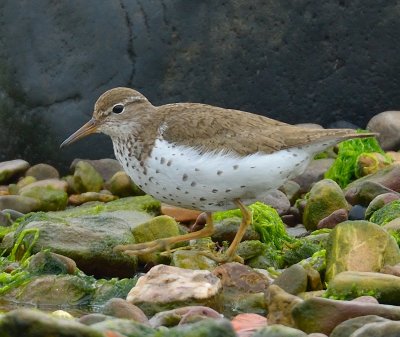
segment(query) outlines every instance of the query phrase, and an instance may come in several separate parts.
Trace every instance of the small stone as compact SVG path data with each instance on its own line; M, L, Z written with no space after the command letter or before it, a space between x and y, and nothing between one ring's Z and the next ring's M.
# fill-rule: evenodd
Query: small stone
M128 302L139 305L145 313L150 315L163 310L168 310L174 307L193 305L203 305L211 302L215 305L214 300L221 290L221 282L218 278L208 271L202 270L190 270L164 265L157 265L151 269L147 274L139 278L136 284L129 293L127 297Z
M208 307L200 306L188 306L166 311L160 312L154 315L150 320L150 327L157 328L161 326L170 327L190 323L204 319L208 318L219 319L224 317L216 311Z
M104 181L106 181L110 180L113 175L118 172L123 170L121 166L117 160L115 159L104 158L104 159L93 160L83 159L74 159L70 166L71 172L74 172L77 165L80 161L83 161L89 163L102 177Z
M366 218L365 216L366 212L366 208L361 205L354 205L350 210L348 215L348 219L351 220L365 220Z
M103 183L103 179L101 175L96 171L92 165L85 161L80 161L76 164L73 179L73 186L74 190L80 193L89 192L98 192L102 189Z
M266 204L267 204L272 207L277 211L279 215L287 214L290 208L290 202L286 194L279 190L271 190L273 191L269 191L267 195L261 200L259 200Z
M110 317L103 314L97 313L91 313L81 316L78 320L79 322L85 325L90 325L101 322L107 319L111 319Z
M71 320L75 318L69 313L63 310L57 310L55 311L54 311L50 314L54 317L65 319L71 319Z
M165 204L161 204L161 212L163 215L167 215L173 218L178 222L194 222L202 212L200 211L187 209L178 207Z
M124 171L119 171L114 174L105 184L105 186L111 193L120 197L124 197L140 195L144 195L144 193L131 179Z
M22 189L23 191L20 192L20 195L24 197L28 197L36 199L40 202L39 210L44 211L56 211L63 210L66 208L68 201L68 196L66 192L62 190L58 189L54 189L53 187L49 186L43 187L39 186L31 188L30 186L35 184L31 184ZM29 187L26 191L25 189Z
M10 216L2 211L0 211L0 226L3 227L7 227L11 225L12 223Z
M307 230L316 230L319 221L328 216L338 209L349 209L348 204L341 189L337 183L329 179L325 179L316 183L311 189L306 200L306 204L303 215L303 223Z
M211 237L213 241L222 242L226 241L228 242L232 242L238 230L241 223L241 219L237 217L232 218L227 218L220 221L214 224L214 232ZM242 240L244 241L249 240L259 240L260 236L258 232L256 232L250 225L246 230Z
M336 226L331 232L328 237L326 263L326 281L329 281L342 271L378 271L386 264L395 264L400 262L400 251L394 239L381 227L373 223L365 221L346 221Z
M93 192L84 192L86 193L77 194L73 194L68 197L68 203L75 206L83 204L87 202L95 201L104 202L109 202L118 199L118 197L113 195L103 193Z
M361 327L352 333L351 337L398 337L400 334L400 322L396 321L391 321L389 320L385 322L377 322L369 323Z
M22 178L21 178L16 185L18 191L22 188L37 181L37 179L31 176L26 176Z
M17 195L6 195L4 196L0 196L0 210L9 209L11 209L25 214L34 211L38 210L40 207L41 202L38 200L34 198Z
M128 319L114 318L112 319L107 319L90 325L90 329L91 328L102 333L102 336L111 337L148 337L155 336L156 331L147 325Z
M25 175L34 177L36 180L55 179L59 179L60 177L58 170L52 166L48 164L42 163L31 166L26 172Z
M74 275L77 271L77 267L75 261L65 256L51 252L47 251L43 251L33 255L30 259L28 270L34 274L56 274L54 275L63 274L69 274Z
M42 188L51 188L57 190L64 191L66 192L68 188L68 184L65 181L56 179L44 179L46 180L41 180L34 182L30 183L30 184L23 187L19 190L19 194L22 194L39 187Z
M381 169L386 167L390 165L391 161L382 154L380 153L373 152L371 153L364 153L358 156L357 158L355 172L356 177L362 177L371 174L375 173Z
M253 336L254 332L267 325L267 319L261 315L250 313L245 313L237 315L233 318L231 322L234 329L239 337L249 337Z
M3 183L9 182L11 179L23 174L29 167L29 163L23 160L19 159L15 160L0 162L0 184Z
M113 298L107 301L102 309L102 313L105 315L113 316L113 317L129 319L146 325L150 325L148 319L140 308L130 303L123 299L119 298Z
M206 256L201 254L201 252L194 250L178 250L172 253L171 265L177 267L186 269L203 270L213 270L217 265L216 261L211 259Z
M294 204L296 200L300 197L301 193L300 192L301 187L300 186L298 183L292 180L289 180L285 182L285 184L279 189L286 195L289 200L291 204Z
M280 276L275 280L274 285L278 286L289 294L296 295L307 290L307 272L300 264L295 264L284 270Z
M348 218L348 213L347 209L339 209L334 211L329 215L318 222L317 229L328 228L332 229L333 228L338 224L347 220Z
M374 116L368 123L366 128L372 132L378 133L377 138L383 150L392 150L397 151L400 146L400 111L384 111Z

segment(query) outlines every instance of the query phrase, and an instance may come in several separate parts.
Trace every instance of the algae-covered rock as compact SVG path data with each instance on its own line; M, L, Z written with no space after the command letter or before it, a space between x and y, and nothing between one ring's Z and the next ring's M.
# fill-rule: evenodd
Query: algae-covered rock
M385 154L374 152L369 153L363 153L358 156L356 160L355 175L358 178L371 174L375 173L381 169L391 165L392 161L389 156L383 155Z
M237 336L233 329L231 323L226 319L205 319L198 322L191 324L185 324L174 327L164 332L166 333L160 332L158 333L157 337L198 337L235 337Z
M388 320L384 322L372 322L365 325L354 331L351 337L398 337L400 334L400 322Z
M35 178L31 176L26 176L21 179L20 179L16 185L18 191L22 188L28 185L36 182L37 181L36 178Z
M270 325L259 330L255 332L252 336L253 337L281 337L283 336L288 337L307 337L307 334L300 330L294 328L279 324L273 324L275 325Z
M154 337L156 332L157 331L147 325L128 319L117 318L113 319L108 319L101 322L90 325L90 328L105 334L111 331L114 333L110 336L118 336L141 337ZM116 335L117 332L121 334Z
M29 167L29 163L25 161L20 159L15 160L0 162L0 184L6 183L7 182L12 178L17 176L25 172Z
M67 205L68 201L68 196L66 192L62 190L51 188L53 187L41 187L37 187L31 188L25 191L20 192L21 196L33 198L39 200L40 202L39 210L44 211L56 211L65 209Z
M205 270L213 270L217 266L217 262L215 260L211 259L204 255L200 252L195 250L177 250L172 254L171 265L177 267L186 269Z
M400 277L388 274L368 272L358 272L348 271L337 274L329 283L327 295L335 298L348 300L367 295L375 297L379 302L385 304L400 305Z
M238 255L244 260L248 260L255 257L265 253L268 249L269 245L265 244L258 240L247 240L239 243L236 253Z
M389 320L379 316L373 315L366 315L368 316L363 316L354 318L347 320L335 327L331 334L330 333L330 337L349 337L351 336L353 332L366 325L367 324L375 322L384 322L389 321Z
M400 251L398 246L394 239L381 227L373 223L365 221L346 221L336 226L330 233L327 246L327 261L326 280L331 280L338 274L344 271L378 271L386 264L393 265L400 262Z
M335 211L339 209L348 209L349 206L339 185L332 180L328 179L324 179L324 180L317 182L311 189L306 199L307 199L303 214L303 225L309 230L316 230L319 222L324 218L328 216Z
M113 201L117 199L118 199L118 197L110 194L94 192L84 192L86 193L76 194L70 195L68 199L69 204L74 205L80 205L84 203L92 201L107 202Z
M371 181L366 180L361 182L362 178L357 180L353 183L349 185L349 188L345 190L345 196L347 201L352 205L361 205L367 207L373 199L380 195L390 193L397 193L392 190L382 185L382 184Z
M53 275L62 274L75 274L78 270L75 261L65 256L50 252L51 251L42 251L32 256L29 261L28 271L33 274L55 274Z
M299 264L295 264L284 270L281 275L278 276L274 283L274 285L278 286L289 294L296 295L307 290L307 282L308 278L306 270Z
M218 278L208 271L204 270L193 270L185 269L164 265L158 265L150 269L147 274L139 278L137 283L128 294L127 301L138 306L149 316L161 311L189 305L205 305L218 310L221 305L219 302L218 296L221 290L221 282Z
M68 336L91 337L104 337L104 334L92 328L70 319L66 319L56 318L51 315L47 314L35 309L16 309L0 317L0 329L2 336L9 337L17 337L24 336L28 337L41 336L52 336L57 337Z
M63 191L67 191L68 187L68 185L65 181L57 179L44 179L46 180L41 180L33 182L24 186L23 187L19 186L20 188L19 193L21 194L26 192L30 190L31 189L39 187L44 188L48 187L59 190ZM25 177L24 179L28 178L29 177Z
M137 281L137 277L136 277L119 279L120 278L103 279L97 280L95 289L92 297L90 303L92 305L101 306L111 299L116 298L125 298L129 292L135 285Z
M370 221L379 225L384 225L389 222L395 219L400 217L400 200L395 200L385 205L381 208L374 212L370 218Z
M103 180L102 176L98 173L92 165L85 161L80 161L76 164L73 178L74 190L80 193L92 191L90 192L99 192L103 185Z
M119 171L112 176L110 180L106 182L105 186L111 193L120 197L123 197L139 195L143 195L144 193L131 179L124 171Z
M365 215L365 219L368 220L370 219L374 212L381 208L392 201L400 199L400 194L392 192L391 193L387 193L381 194L376 197L371 201L366 210Z

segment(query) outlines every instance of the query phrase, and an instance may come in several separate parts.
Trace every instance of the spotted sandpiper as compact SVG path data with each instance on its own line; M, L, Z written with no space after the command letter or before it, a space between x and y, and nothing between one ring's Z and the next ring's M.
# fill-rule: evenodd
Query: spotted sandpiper
M222 108L198 103L180 103L154 106L139 92L129 88L118 87L110 90L101 95L95 104L92 119L84 125L60 145L64 146L92 133L101 132L111 137L116 157L132 180L144 191L160 201L177 206L204 211L207 216L206 226L199 231L146 243L117 246L116 250L132 255L146 253L166 248L175 243L210 236L214 232L211 213L214 211L240 208L243 218L235 238L225 253L225 260L234 259L236 249L251 221L251 214L245 205L261 199L272 189L278 188L286 181L302 173L315 154L343 140L358 137L367 137L375 135L370 133L358 133L350 129L312 129L294 126L262 116L242 111Z

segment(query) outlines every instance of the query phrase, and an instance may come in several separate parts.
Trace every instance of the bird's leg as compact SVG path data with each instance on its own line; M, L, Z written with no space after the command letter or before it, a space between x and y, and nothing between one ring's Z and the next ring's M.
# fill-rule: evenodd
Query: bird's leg
M214 228L211 213L207 211L206 215L207 219L206 224L202 229L197 231L181 235L170 237L160 239L148 242L136 244L120 245L114 247L114 251L118 252L122 252L128 255L138 255L147 254L155 251L162 250L168 250L170 246L180 242L189 241L194 239L198 239L211 236L214 232Z
M227 261L230 261L235 259L236 254L235 254L238 246L242 239L248 227L251 223L252 219L252 214L250 210L242 203L240 199L235 199L234 202L239 209L241 210L242 216L242 220L239 228L231 244L225 253Z

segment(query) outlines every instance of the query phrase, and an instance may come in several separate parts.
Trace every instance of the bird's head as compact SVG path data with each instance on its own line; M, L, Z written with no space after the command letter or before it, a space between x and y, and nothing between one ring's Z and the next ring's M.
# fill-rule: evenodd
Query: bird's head
M140 112L152 106L145 96L135 90L129 88L119 87L108 90L99 97L95 104L92 118L63 142L60 147L63 147L72 143L90 134L101 132L110 135L117 135L124 130L124 127L129 125L137 119L140 118Z

